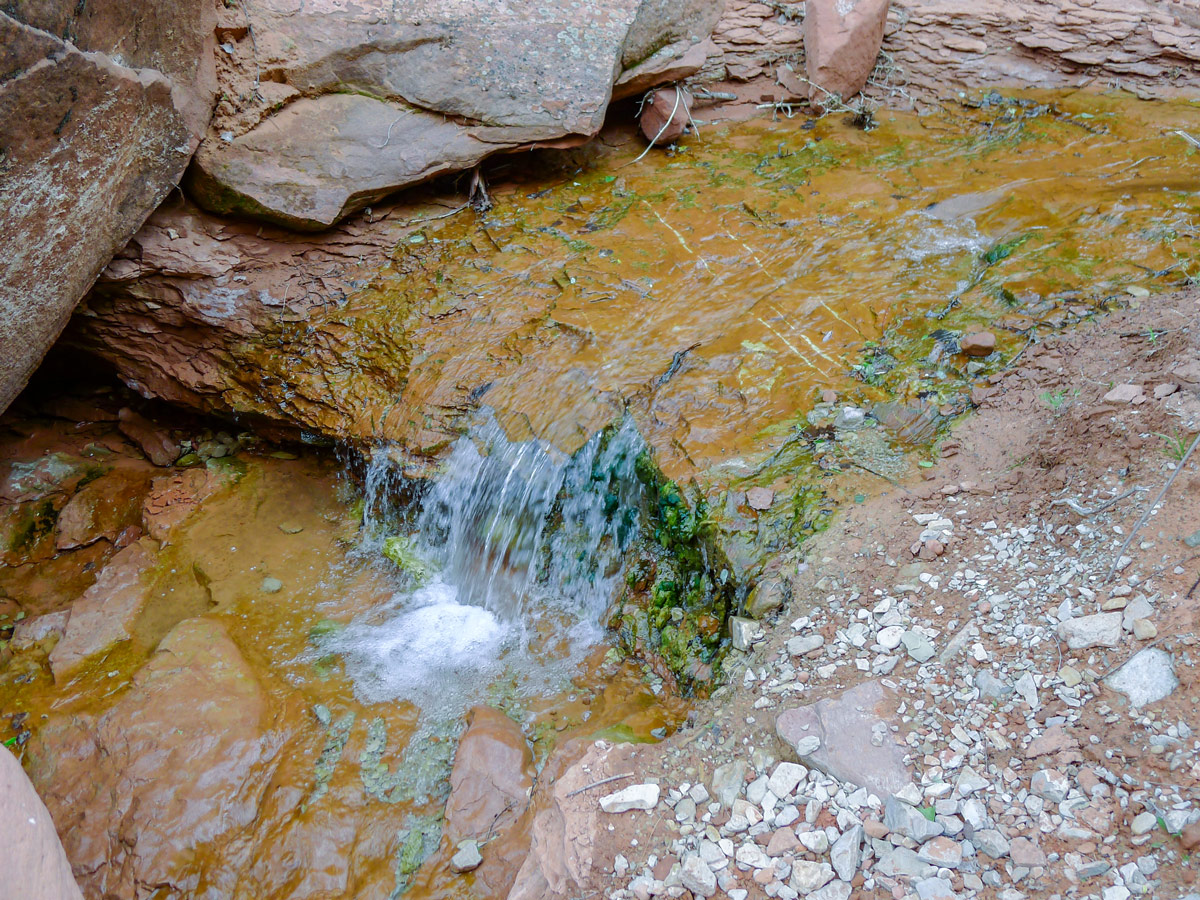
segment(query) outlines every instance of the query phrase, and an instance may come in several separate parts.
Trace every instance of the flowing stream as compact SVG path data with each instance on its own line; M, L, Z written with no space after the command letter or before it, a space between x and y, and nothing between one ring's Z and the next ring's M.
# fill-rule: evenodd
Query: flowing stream
M369 703L403 699L440 716L462 716L464 704L481 700L480 685L511 668L526 686L563 673L603 636L603 617L619 591L625 553L636 535L643 490L635 474L636 459L646 448L631 419L598 433L572 456L535 441L511 442L489 413L453 447L433 482L408 507L398 506L394 497L412 492L386 447L373 453L365 482L364 551L389 555L404 570L406 587L340 632L327 648L342 655L360 696ZM395 532L406 520L412 523L411 532Z
M1124 94L1071 94L987 99L924 117L880 112L878 129L865 133L833 117L708 128L670 154L600 141L493 179L494 210L428 221L357 292L238 351L256 391L269 382L337 406L338 416L379 437L360 486L329 456L248 451L168 473L134 457L137 481L125 498L136 515L160 495L153 567L139 576L150 600L124 639L56 681L46 660L52 641L17 649L0 669L0 711L44 763L38 788L59 791L80 823L68 849L97 855L84 868L143 872L145 884L181 884L180 897L472 897L439 843L450 769L467 706L486 702L512 717L541 762L571 738L654 739L682 721L687 709L651 659L618 653L605 616L626 587L639 596L618 610L622 644L690 646L721 641L721 620L698 609L708 551L686 543L703 527L720 533L716 581L735 583L767 555L794 550L836 504L913 472L933 439L1029 341L1200 274L1195 154L1173 130L1200 131L1200 107L1193 103L1143 104ZM53 485L10 508L32 523L0 572L0 597L34 616L66 608L108 560L101 540L68 551L56 546L55 519L70 491ZM24 474L99 473L89 492L113 480L105 445L123 448L115 415L86 429L40 421L6 475L15 493ZM199 625L220 631L226 652L166 666L154 649L173 629ZM112 755L89 757L102 724L121 754L138 728L153 733L152 750L130 761L151 774L130 784ZM957 353L960 336L982 328L997 335L997 352L979 360ZM153 815L187 789L194 804L175 819ZM649 457L664 478L650 485L639 462ZM414 458L430 464L422 479L410 477Z

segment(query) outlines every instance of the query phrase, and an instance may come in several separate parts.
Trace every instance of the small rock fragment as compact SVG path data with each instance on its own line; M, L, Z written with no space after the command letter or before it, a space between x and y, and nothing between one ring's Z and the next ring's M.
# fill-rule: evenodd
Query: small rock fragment
M993 333L985 331L966 334L960 341L960 350L968 356L977 357L987 356L995 350L996 344L996 338Z
M607 813L621 813L633 810L651 810L658 804L660 789L657 784L644 783L630 786L600 798L599 803L602 810Z
M1157 823L1157 818L1152 812L1144 811L1136 816L1131 823L1131 832L1136 836L1147 834L1154 828Z
M1104 401L1111 403L1130 403L1143 396L1143 389L1140 385L1128 384L1122 384L1116 386L1103 396Z
M480 866L483 860L475 840L464 840L457 845L457 850L451 860L451 870L456 873L463 873L472 871Z

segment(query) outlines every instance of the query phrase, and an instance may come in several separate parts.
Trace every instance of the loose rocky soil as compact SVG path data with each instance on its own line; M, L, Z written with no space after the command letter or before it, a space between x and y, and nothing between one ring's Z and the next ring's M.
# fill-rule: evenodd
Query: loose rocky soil
M1126 309L1033 344L974 392L979 408L940 447L940 460L918 476L848 508L831 529L805 545L790 604L770 622L735 622L750 647L727 658L728 685L694 708L687 727L659 745L629 750L596 745L575 771L596 787L554 806L567 825L615 802L607 796L621 788L636 797L632 811L601 814L592 845L571 864L584 873L562 895L613 897L908 897L1179 897L1195 890L1200 832L1200 681L1196 674L1200 620L1200 473L1194 457L1177 473L1180 454L1200 429L1198 293L1134 299ZM895 772L872 767L891 741L903 752L913 780L890 796L855 784ZM776 725L781 713L818 702L842 724L827 732ZM882 702L828 706L850 687L877 684ZM1171 489L1140 531L1134 529L1169 478ZM607 766L606 753L626 759ZM628 776L599 784L610 773Z

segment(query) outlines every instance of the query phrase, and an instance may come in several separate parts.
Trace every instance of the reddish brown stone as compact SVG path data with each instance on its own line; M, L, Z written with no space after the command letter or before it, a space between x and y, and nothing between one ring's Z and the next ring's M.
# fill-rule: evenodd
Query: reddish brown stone
M968 356L979 357L985 357L992 353L996 346L996 338L994 333L983 331L965 335L960 342L960 350Z
M446 805L446 832L452 844L467 839L482 840L503 832L522 816L529 802L529 792L532 786L532 754L520 728L509 717L490 707L476 706L469 715L469 725L459 744L450 778L451 792Z
M643 134L652 144L663 145L671 143L686 133L689 125L692 100L690 93L686 90L678 87L656 90L644 104L639 121L640 128Z
M827 106L833 94L845 101L861 90L874 66L881 46L888 8L888 0L808 0L805 6L804 37L807 76L810 83L809 98L816 106Z
M1183 848L1188 851L1192 851L1200 848L1200 822L1189 824L1184 828L1180 834L1180 838Z
M148 419L128 408L122 408L119 413L119 427L122 433L137 445L155 466L168 466L174 463L180 452L179 445L171 439L169 434Z

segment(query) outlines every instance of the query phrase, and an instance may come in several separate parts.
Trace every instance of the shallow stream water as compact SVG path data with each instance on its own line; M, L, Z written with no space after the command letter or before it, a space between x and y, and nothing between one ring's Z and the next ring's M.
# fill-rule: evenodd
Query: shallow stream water
M473 881L449 874L437 826L464 709L479 701L503 708L534 741L539 761L564 739L602 734L649 740L680 722L687 708L638 662L609 652L603 622L625 579L624 555L637 536L640 491L633 464L644 447L669 479L697 484L729 538L748 532L759 551L796 539L786 527L765 546L759 519L794 517L838 461L869 465L867 472L841 467L853 495L913 466L944 424L967 408L970 390L1001 370L1031 338L1197 274L1196 155L1172 129L1200 130L1197 104L1145 104L1127 97L1078 94L994 100L921 118L883 112L870 132L832 118L707 127L669 155L599 146L577 156L581 165L497 184L492 212L431 222L395 251L394 263L344 306L305 326L315 343L335 340L385 367L393 332L412 341L403 395L363 414L378 418L385 441L368 450L361 492L331 459L247 457L220 470L223 485L174 531L151 575L154 598L134 638L58 685L32 650L0 673L0 709L27 714L31 731L106 712L138 689L133 678L158 640L180 619L203 613L226 628L266 697L261 742L276 753L264 798L246 827L226 828L220 807L178 828L205 834L177 874L191 896L326 897L473 896ZM403 477L432 423L465 434L445 447L435 473L419 484ZM981 327L999 335L996 355L971 361L958 352L958 338ZM750 486L774 491L772 512L746 505ZM328 373L331 386L369 377L354 366ZM371 386L349 385L347 397L372 397Z

